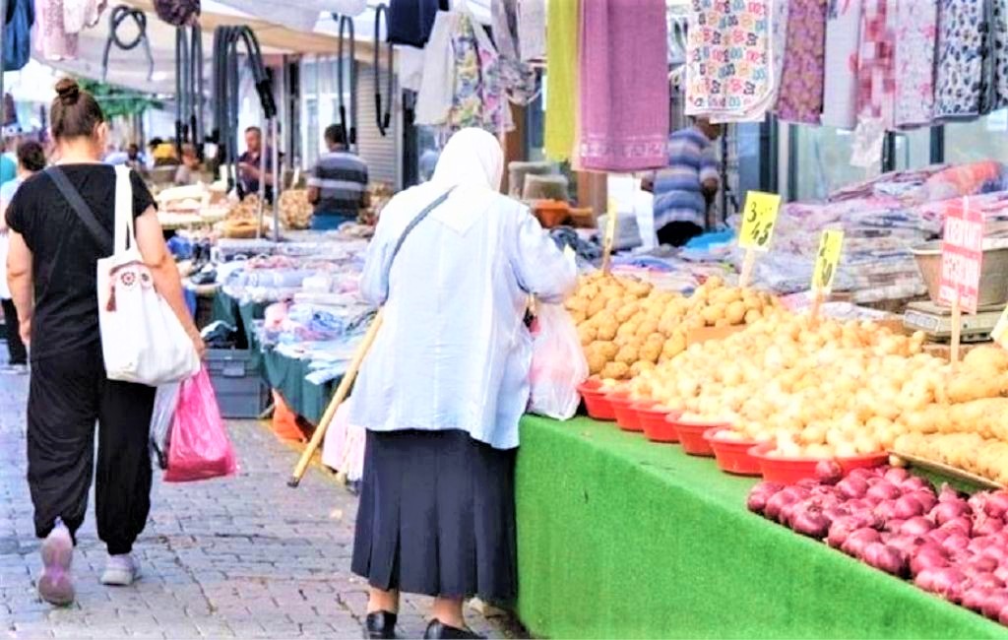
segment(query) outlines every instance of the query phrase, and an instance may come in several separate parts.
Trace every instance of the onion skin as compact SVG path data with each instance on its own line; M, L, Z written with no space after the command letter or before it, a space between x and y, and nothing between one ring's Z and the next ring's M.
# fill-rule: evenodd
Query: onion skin
M911 556L909 562L910 570L913 575L917 575L926 571L933 571L949 566L948 555L941 546L933 542L928 542L919 546Z
M948 530L954 532L958 532L968 537L972 534L972 521L967 517L961 516L947 521L939 527L944 530Z
M975 516L973 523L973 534L979 536L989 536L994 535L1002 531L1005 527L1003 520L997 517L991 517L981 514Z
M747 508L756 513L763 513L767 503L772 496L781 491L784 487L780 484L769 482L761 482L754 487L750 492L747 501Z
M856 477L852 474L837 483L836 488L842 497L849 500L863 498L866 494L869 488L867 481L865 479Z
M978 587L972 585L964 590L961 603L965 607L977 612L981 612L984 604L993 592L994 589Z
M919 502L923 506L925 513L930 512L938 502L937 496L932 489L920 489L904 495L909 495Z
M847 554L858 558L862 558L865 547L872 543L881 541L881 537L878 531L867 527L853 531L846 539L841 547L842 551Z
M886 572L892 575L901 576L905 574L907 565L906 557L902 552L892 547L880 542L874 542L865 546L862 556L864 560L868 565Z
M964 573L960 570L954 567L946 567L935 571L931 591L954 603L958 603L961 599L962 593L967 579Z
M798 501L799 498L789 493L785 490L777 493L767 500L763 513L768 519L777 520L780 515L782 509Z
M982 606L982 612L987 618L998 619L1000 612L1008 606L1008 590L1002 589L997 589L992 592L984 602Z
M930 532L935 528L935 524L927 518L922 516L916 516L905 521L900 529L900 533L904 535L909 535L922 536Z
M905 520L917 516L922 516L926 511L925 507L912 495L903 495L894 502L894 513L895 517Z
M815 469L816 477L820 483L827 485L834 485L842 479L843 475L843 468L834 460L821 460L816 465Z
M969 515L969 507L963 500L957 499L953 501L943 501L939 500L939 504L931 511L929 515L939 526L943 525L947 522L956 518Z
M963 501L962 496L957 492L946 484L944 483L938 496L939 502Z
M902 495L898 487L888 482L882 481L870 487L866 493L866 497L880 500L896 500Z
M829 522L821 512L810 508L802 510L796 510L791 519L791 526L793 530L800 534L821 540L826 537L829 529Z
M1008 492L1003 491L999 491L990 494L987 501L985 508L987 515L997 518L1004 518L1008 513Z
M894 467L889 467L883 475L883 478L894 485L900 485L909 479L909 474L904 468Z

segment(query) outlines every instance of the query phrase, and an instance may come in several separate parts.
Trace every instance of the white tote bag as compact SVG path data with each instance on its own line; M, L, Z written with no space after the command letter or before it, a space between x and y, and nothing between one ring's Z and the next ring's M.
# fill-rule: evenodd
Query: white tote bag
M116 172L114 249L112 256L98 261L97 280L100 329L105 365L109 379L155 386L184 380L199 372L200 362L194 346L181 323L167 303L155 289L152 277L136 245L133 214L133 196L129 168L117 165Z

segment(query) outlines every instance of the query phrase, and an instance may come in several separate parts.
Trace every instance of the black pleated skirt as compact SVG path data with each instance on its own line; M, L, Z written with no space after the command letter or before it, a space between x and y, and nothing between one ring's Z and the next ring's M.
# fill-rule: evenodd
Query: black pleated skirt
M463 431L425 432L421 431L367 432L363 480L354 541L352 572L367 579L374 588L450 598L478 597L491 602L504 603L515 600L517 593L517 570L514 477L516 450L498 450L472 439Z

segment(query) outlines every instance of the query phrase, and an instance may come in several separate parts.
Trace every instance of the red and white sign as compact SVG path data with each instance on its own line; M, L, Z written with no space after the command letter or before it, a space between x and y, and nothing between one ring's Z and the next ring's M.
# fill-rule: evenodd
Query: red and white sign
M984 221L980 207L970 207L969 198L965 198L960 202L950 204L946 212L946 216L942 252L940 291L940 301L951 306L957 299L961 309L972 314L977 313L979 284L983 250Z

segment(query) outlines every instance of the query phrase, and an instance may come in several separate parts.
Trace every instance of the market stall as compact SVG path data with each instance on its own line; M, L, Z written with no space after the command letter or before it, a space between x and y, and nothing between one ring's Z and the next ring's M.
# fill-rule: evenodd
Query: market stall
M712 459L687 456L678 445L649 443L642 435L621 431L613 424L582 418L566 423L528 416L521 423L522 448L516 478L519 547L520 618L535 636L555 638L596 637L816 637L969 638L1008 637L1008 630L981 617L746 511L746 494L757 480L720 472Z

